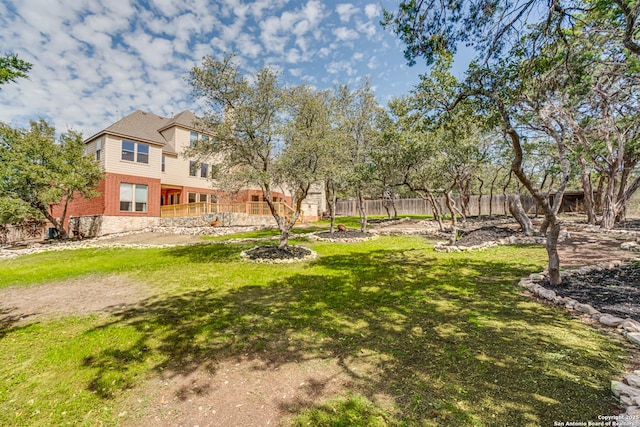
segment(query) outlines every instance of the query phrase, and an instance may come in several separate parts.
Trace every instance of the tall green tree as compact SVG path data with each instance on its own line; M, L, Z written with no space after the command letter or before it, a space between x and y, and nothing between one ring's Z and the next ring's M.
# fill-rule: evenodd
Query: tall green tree
M328 111L328 95L323 92L317 92L308 87L284 88L279 81L278 75L267 67L250 76L243 76L233 55L226 55L219 61L210 56L204 58L202 66L191 69L189 80L195 95L203 99L209 106L200 124L213 134L209 143L200 143L193 149L192 153L221 159L216 168L218 175L232 174L248 184L259 186L280 231L280 249L288 245L289 232L298 219L301 212L302 203L307 196L311 185L318 179L317 174L322 161L322 144L329 128ZM279 189L291 190L293 197L294 211L291 216L279 209L272 193Z
M377 102L369 81L365 80L358 88L351 90L347 85L337 86L336 91L335 120L336 136L344 147L347 162L350 170L348 180L350 189L356 198L360 219L361 231L365 233L367 225L367 215L364 205L364 201L366 196L367 186L373 178L373 171L372 152L375 147L375 142L378 137L377 118L382 109Z
M73 131L64 132L56 140L55 129L41 118L39 121L32 121L29 129L14 128L4 123L0 123L0 196L21 200L52 223L62 238L68 238L68 233L64 226L69 204L77 197L91 198L97 195L96 188L103 175L98 164L92 157L84 155L84 146L81 133ZM52 216L51 207L61 205L63 213L60 218Z
M10 82L14 82L19 78L26 78L30 69L32 68L32 64L20 59L16 54L7 53L2 57L0 57L0 86Z
M292 195L294 214L285 226L285 234L281 232L281 247L284 238L288 239L289 232L302 213L302 204L314 185L321 185L321 179L327 175L333 161L333 151L330 143L333 133L331 119L331 96L329 91L322 91L316 90L306 85L289 88L285 90L285 120L283 128L283 136L284 146L277 159L277 183L289 189Z
M609 35L609 43L602 45L600 52L594 51L589 59L593 61L616 54L632 67L637 69L637 58L640 53L636 40L638 35L637 17L640 5L634 0L616 0L612 3L588 0L571 0L518 2L477 0L450 2L414 1L402 1L397 12L385 12L383 24L392 29L406 44L405 56L411 64L420 56L429 64L441 56L454 52L459 41L475 44L480 53L469 70L464 85L460 87L458 99L472 99L478 103L478 108L499 119L504 132L512 146L513 159L510 169L543 208L547 229L547 247L550 279L553 284L560 284L557 244L560 228L557 213L561 197L571 177L570 150L569 142L576 136L574 132L566 132L566 122L561 124L554 115L546 114L562 92L585 98L580 84L569 78L562 84L551 77L567 74L566 66L572 62L576 44L584 39L583 34ZM548 196L525 171L525 144L530 130L543 130L554 142L561 174L554 203L550 204Z
M606 32L618 38L631 53L640 58L640 28L638 21L640 14L640 4L635 0L555 0L551 1L543 0L512 1L508 0L404 0L399 2L397 10L383 12L382 25L397 34L405 45L404 56L413 65L418 57L423 57L429 66L442 54L455 53L459 44L463 43L475 47L479 53L478 57L487 60L500 56L503 50L519 43L519 38L532 24L541 27L543 33L559 42L564 40L565 34L586 18L591 22L593 31Z

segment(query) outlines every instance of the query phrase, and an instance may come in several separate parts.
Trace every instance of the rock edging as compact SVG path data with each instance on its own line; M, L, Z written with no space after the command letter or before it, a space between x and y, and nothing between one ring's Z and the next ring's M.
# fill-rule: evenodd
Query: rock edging
M377 239L379 236L373 233L369 236L363 237L339 238L327 238L316 235L316 233L311 233L306 236L311 240L320 241L332 242L337 243L354 243L368 241Z
M536 237L532 236L528 237L512 236L494 241L490 241L479 245L467 246L462 246L450 245L446 242L437 242L434 247L434 250L438 252L443 252L447 253L452 252L475 251L503 245L526 244L537 244L546 245L546 238L542 237Z
M527 289L538 297L590 318L602 325L614 329L632 343L640 346L640 322L630 318L621 318L610 314L602 313L589 304L584 304L572 298L558 296L554 290L546 288L538 283L545 280L546 274L542 273L532 274L520 280L519 285ZM640 426L640 372L635 370L633 374L627 374L622 381L612 380L611 385L611 390L625 409L625 413L618 421L618 425ZM584 274L590 271L615 268L625 264L621 259L608 262L561 272L561 276L565 277L574 274Z
M308 254L301 258L291 258L269 259L252 259L247 253L252 250L258 248L256 247L241 252L240 256L242 260L249 262L265 264L281 264L302 262L312 260L318 257L318 253L309 248L304 246L290 246L293 247L297 247L302 248L309 252Z

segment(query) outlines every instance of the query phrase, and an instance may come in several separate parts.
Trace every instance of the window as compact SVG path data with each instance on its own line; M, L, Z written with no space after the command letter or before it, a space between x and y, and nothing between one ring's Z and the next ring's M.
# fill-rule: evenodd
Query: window
M132 142L134 141L122 140L122 152L121 159L127 161L137 161L138 163L142 163L149 164L149 147L147 144Z
M147 212L148 185L136 184L120 183L120 211L133 212L131 211L140 212Z
M202 202L206 203L207 201L207 194L200 194L199 197L199 201Z
M189 161L189 175L192 176L197 176L197 169L198 169L196 161Z
M163 155L162 156L161 171L164 172L165 172L166 166L166 157L167 156Z
M102 138L96 141L96 151L95 156L97 161L100 161L101 159L102 142Z
M189 192L188 195L188 203L196 203L196 198L197 194L195 193Z
M257 195L252 195L251 197L251 201L254 202L259 202L259 196Z
M209 143L210 139L211 138L207 135L203 134L199 134L195 131L191 131L190 134L190 147L193 148L198 144L198 140L204 143Z
M201 164L201 169L200 176L203 178L207 178L208 174L208 166L210 166L206 163L202 163L204 164Z
M138 142L137 146L138 150L137 155L137 162L140 163L144 163L148 164L149 162L149 146L145 144L139 144Z
M134 161L135 147L135 143L131 141L123 140L122 141L122 160L130 161Z

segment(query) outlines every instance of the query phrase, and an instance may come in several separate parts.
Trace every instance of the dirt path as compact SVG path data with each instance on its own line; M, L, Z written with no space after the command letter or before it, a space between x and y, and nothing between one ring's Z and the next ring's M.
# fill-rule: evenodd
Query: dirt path
M623 242L633 240L630 236L616 235L611 235L599 233L592 233L568 226L569 238L559 243L558 248L562 267L576 267L580 266L591 265L614 260L627 260L637 258L637 253L621 249L620 246Z
M112 275L113 276L89 276L57 282L27 287L11 287L0 289L0 328L5 328L10 324L21 322L27 322L69 315L81 315L99 312L109 312L138 302L148 295L148 291L138 283L124 277Z

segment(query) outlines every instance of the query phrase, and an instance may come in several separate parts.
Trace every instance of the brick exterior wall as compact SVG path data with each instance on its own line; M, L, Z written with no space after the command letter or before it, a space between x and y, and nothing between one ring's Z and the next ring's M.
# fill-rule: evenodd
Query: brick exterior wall
M160 179L112 173L107 173L105 177L105 208L103 214L110 216L147 217L160 217L160 190L161 186ZM147 212L124 212L120 211L120 183L137 184L147 185L148 189Z
M69 217L100 215L105 211L105 180L102 180L99 184L96 190L100 193L97 197L89 199L84 198L78 193L74 194L74 199L69 203L64 225L65 229L69 229ZM62 215L64 207L63 205L55 205L50 210L53 217L60 219Z
M104 178L99 184L97 188L100 194L98 197L87 199L80 197L79 195L70 202L67 211L67 216L65 220L65 228L69 229L69 218L101 215L135 217L160 217L160 180L158 179L127 175L110 173L106 173ZM139 184L147 185L148 189L147 212L124 212L120 211L120 183ZM53 216L57 218L61 217L63 210L63 206L58 205L52 207L51 211Z

